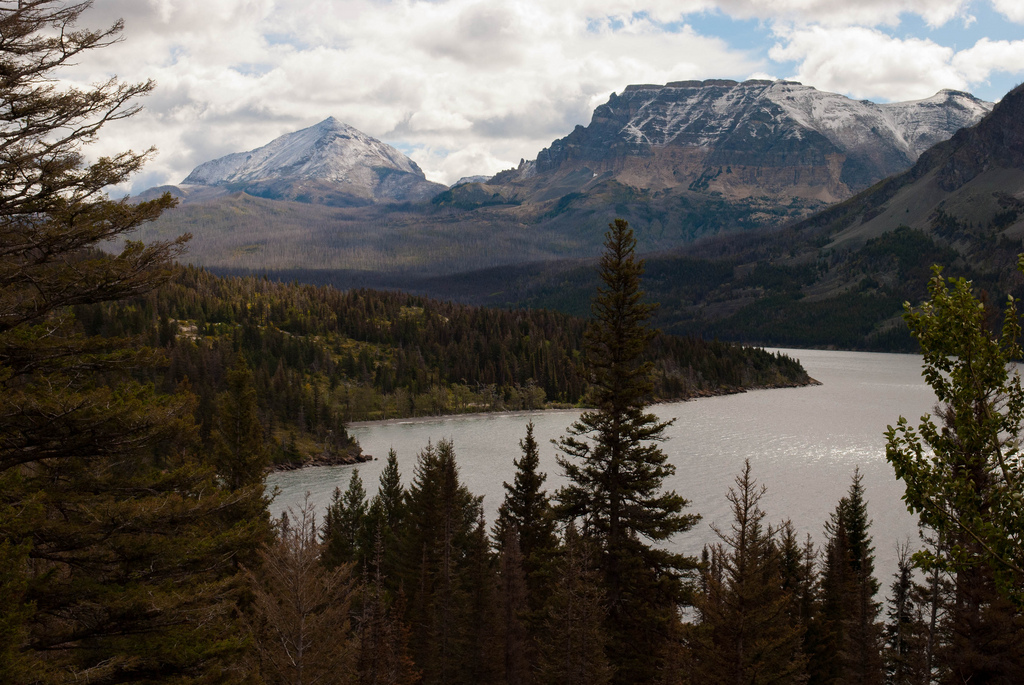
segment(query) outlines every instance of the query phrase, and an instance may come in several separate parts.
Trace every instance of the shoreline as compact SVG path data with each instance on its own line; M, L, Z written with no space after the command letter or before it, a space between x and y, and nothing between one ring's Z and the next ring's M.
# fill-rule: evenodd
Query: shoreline
M345 424L346 429L407 424L417 424L465 418L485 418L489 416L506 416L527 415L539 413L580 412L590 408L581 406L579 407L558 407L524 410L512 410L484 411L398 418L357 421ZM823 385L820 381L809 377L809 382L772 386L755 386L733 390L711 391L696 394L689 397L655 401L650 406L680 402L686 402L709 398L740 394L748 392L803 388Z

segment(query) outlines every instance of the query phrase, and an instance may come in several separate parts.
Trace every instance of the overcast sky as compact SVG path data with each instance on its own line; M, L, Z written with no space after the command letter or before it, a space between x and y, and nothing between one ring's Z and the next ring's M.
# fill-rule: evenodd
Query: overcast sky
M228 153L251 149L332 115L403 150L435 181L450 183L465 175L491 174L529 158L578 124L588 125L593 109L629 84L712 78L786 78L860 99L891 101L925 98L944 88L965 90L994 101L1024 78L1024 0L173 0L97 0L81 23L94 28L124 18L124 41L90 56L61 76L92 83L114 74L126 80L154 79L158 86L137 118L103 129L97 154L157 146L158 154L132 184L133 193L157 184L180 182L195 165Z

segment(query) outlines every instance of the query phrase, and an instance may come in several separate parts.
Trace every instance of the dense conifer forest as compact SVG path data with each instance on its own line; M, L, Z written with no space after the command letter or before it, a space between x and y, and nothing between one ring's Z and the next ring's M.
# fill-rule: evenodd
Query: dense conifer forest
M241 364L249 369L266 438L278 463L293 463L314 457L342 459L358 450L346 437L344 425L352 421L587 404L589 383L581 354L586 320L543 310L501 310L459 305L388 291L349 290L281 283L253 277L219 278L202 269L186 267L161 288L136 299L77 306L75 314L87 336L138 336L168 355L167 368L148 377L167 392L185 381L199 400L195 416L205 439L217 422L218 395L228 390L228 371ZM767 387L799 385L810 381L799 363L783 355L699 338L655 335L646 354L655 366L654 399L674 400Z

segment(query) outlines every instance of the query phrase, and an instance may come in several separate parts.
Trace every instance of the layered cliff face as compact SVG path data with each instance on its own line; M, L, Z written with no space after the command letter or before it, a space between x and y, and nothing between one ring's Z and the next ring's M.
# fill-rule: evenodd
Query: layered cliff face
M719 195L734 200L754 197L799 198L827 203L845 198L887 176L905 170L930 146L979 121L993 106L962 92L945 90L926 100L886 104L857 101L792 82L754 80L743 82L712 80L630 86L595 110L590 126L578 128L539 153L535 160L492 178L491 185L518 185L540 201L570 190L585 191L587 187L612 179L629 186L657 191L669 189Z
M195 187L214 187L232 191L241 190L255 196L337 206L354 206L393 201L424 202L448 187L428 181L416 163L398 150L331 117L314 126L281 136L264 146L247 152L236 153L204 163L194 169L183 182L184 196L197 195Z

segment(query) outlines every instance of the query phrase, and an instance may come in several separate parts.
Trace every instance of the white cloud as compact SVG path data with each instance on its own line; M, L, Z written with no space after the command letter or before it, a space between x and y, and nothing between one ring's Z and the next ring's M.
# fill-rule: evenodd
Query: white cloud
M489 0L308 2L257 0L209 3L196 0L107 0L102 12L84 17L91 26L125 15L125 41L98 54L73 72L81 81L95 81L97 73L117 73L126 80L156 79L159 84L144 113L131 122L110 127L97 153L156 144L162 152L149 169L151 176L160 170L170 182L179 181L192 167L215 156L264 144L275 136L333 115L379 138L419 148L430 157L417 161L442 181L452 181L464 174L493 173L532 155L578 123L588 123L591 110L613 91L632 83L724 76L740 77L761 67L760 61L728 48L723 40L701 36L688 29L666 33L655 21L678 19L684 9L708 4L657 1L643 14L633 14L638 4L618 1L548 3L543 0L495 3ZM611 15L621 18L614 28L601 22ZM214 15L204 16L204 7L217 6Z
M1019 23L1024 23L1024 3L1019 0L992 0L992 4L996 10L1012 21Z
M101 154L156 145L161 151L135 185L138 190L155 181L178 182L196 165L217 156L262 145L276 136L333 115L370 134L405 147L432 179L450 183L461 176L493 172L512 166L588 120L594 107L628 84L768 74L786 71L763 57L765 45L730 47L725 39L699 34L685 23L703 12L758 19L775 28L778 45L768 52L771 59L797 64L795 78L816 87L863 97L899 99L929 95L943 87L963 88L1010 64L1022 64L1016 44L980 43L961 54L925 38L894 38L887 34L909 12L937 27L958 17L968 21L969 0L609 0L147 0L98 0L82 21L92 28L125 18L125 41L88 57L64 75L87 84L116 73L128 82L154 78L159 85L140 117L107 127L93 153ZM991 0L1011 19L1020 0Z
M942 88L965 89L968 79L952 65L954 50L925 39L898 39L876 29L860 27L829 29L821 26L781 31L782 42L771 49L770 56L776 61L792 61L800 63L795 79L825 90L847 93L856 98L880 98L888 100L907 100L928 97Z
M971 48L958 52L952 60L952 64L971 82L978 83L986 81L991 73L999 71L1015 74L1024 73L1024 40L1012 41L992 41L984 37Z
M795 29L787 28L777 30L780 42L768 52L773 60L797 62L798 68L793 78L821 89L849 94L853 97L897 101L928 97L944 87L965 90L986 82L995 71L1016 74L1024 73L1024 41L993 41L983 37L973 46L958 52L927 39L894 37L878 29L859 27L831 28L816 26Z
M722 0L717 3L721 10L735 17L764 19L788 22L805 25L818 24L829 26L893 26L899 23L902 14L913 14L921 17L931 26L941 26L965 12L971 0L855 0L840 2L833 0ZM1017 0L995 0L995 1L1013 2Z

